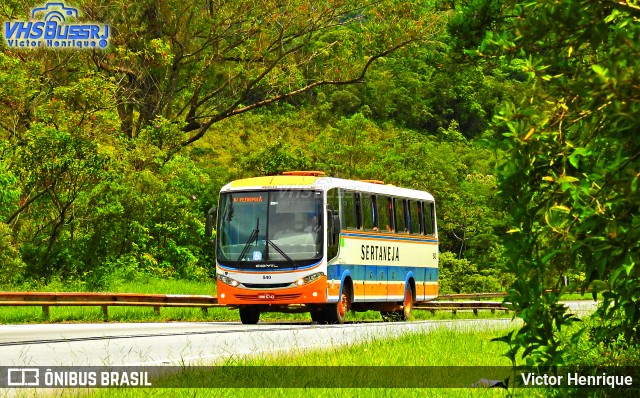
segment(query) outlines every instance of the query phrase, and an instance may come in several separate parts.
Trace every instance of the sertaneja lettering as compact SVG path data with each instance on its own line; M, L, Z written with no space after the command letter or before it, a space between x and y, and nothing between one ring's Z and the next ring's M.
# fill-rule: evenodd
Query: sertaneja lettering
M361 260L386 261L399 261L399 248L391 246L367 245L361 245Z

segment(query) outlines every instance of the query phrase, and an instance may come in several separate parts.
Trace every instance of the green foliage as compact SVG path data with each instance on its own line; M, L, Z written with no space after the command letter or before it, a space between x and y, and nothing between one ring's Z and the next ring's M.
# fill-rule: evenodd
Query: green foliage
M413 7L411 3L391 1L289 1L285 6L275 1L263 1L258 8L254 2L245 0L213 3L200 0L190 0L186 3L173 1L158 3L132 4L114 1L111 7L92 8L97 19L110 21L114 28L113 47L104 54L95 54L97 68L119 84L115 96L123 135L135 139L160 116L176 124L188 134L181 142L187 144L203 138L213 125L227 118L279 101L286 100L319 86L360 82L373 61L387 54L431 35L443 28L443 18L428 7Z
M371 177L369 169L374 166L375 161L381 154L381 149L378 144L381 139L382 133L378 127L361 113L357 113L351 117L339 119L335 128L328 128L318 136L312 147L316 155L316 163L318 168L332 175L344 178L358 178Z
M12 211L14 211L20 195L18 181L15 175L4 167L4 162L0 162L0 220L4 220ZM2 146L0 146L0 153L4 153Z
M11 229L4 223L0 221L0 288L5 288L12 285L17 282L18 276L24 272L25 265L22 260L19 252L12 242Z
M503 277L500 268L494 267L489 268L479 271L477 265L465 258L457 258L455 254L451 252L443 252L439 258L439 286L441 294L466 293L489 292L499 292L504 290L505 285L501 281Z
M311 163L308 157L299 149L292 149L290 144L286 143L282 139L278 139L275 143L266 146L258 151L249 155L243 161L243 168L251 175L277 175L288 170L307 170L311 168Z
M537 85L527 102L506 105L496 120L505 132L509 161L504 163L500 176L501 195L509 204L514 225L506 243L509 256L508 270L519 277L507 296L526 325L506 339L513 345L512 360L519 349L526 361L546 365L563 365L569 360L573 338L563 338L563 331L575 321L555 295L542 295L543 288L559 288L562 274L584 274L587 278L578 287L591 287L603 298L595 315L600 320L591 328L595 342L602 342L611 349L621 339L632 348L640 343L638 330L640 294L638 272L640 231L637 214L640 197L638 192L639 146L634 134L639 124L638 77L634 71L638 68L637 45L640 33L637 7L625 2L572 1L502 2L502 12L493 19L494 26L474 55L480 56L517 57L523 60L523 69Z
M443 28L449 13L428 3L386 1L290 2L284 7L278 2L255 3L244 1L215 3L192 0L187 2L129 3L110 1L98 8L86 1L76 3L84 17L112 25L112 46L104 51L16 51L3 49L0 54L0 220L5 222L2 267L15 270L10 285L38 287L55 281L84 289L106 289L119 279L171 278L202 279L213 274L214 253L203 237L204 214L216 203L219 187L233 179L250 175L278 174L290 169L319 169L337 177L382 179L393 184L427 190L437 197L442 251L455 253L451 261L469 264L451 277L458 290L489 289L498 284L497 269L504 261L497 235L507 230L505 216L496 209L494 168L501 152L476 140L496 136L488 117L502 98L518 98L510 64L496 68L459 63ZM13 2L0 10L6 20L27 17L30 5Z

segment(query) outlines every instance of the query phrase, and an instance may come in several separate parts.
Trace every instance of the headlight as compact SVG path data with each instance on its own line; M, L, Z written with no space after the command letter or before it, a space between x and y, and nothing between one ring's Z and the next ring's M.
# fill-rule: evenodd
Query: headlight
M237 281L233 279L223 275L218 275L217 278L222 282L233 287L237 287L240 283Z
M292 287L299 286L304 286L302 285L308 284L324 276L324 273L320 272L319 272L304 277L299 279L291 285Z

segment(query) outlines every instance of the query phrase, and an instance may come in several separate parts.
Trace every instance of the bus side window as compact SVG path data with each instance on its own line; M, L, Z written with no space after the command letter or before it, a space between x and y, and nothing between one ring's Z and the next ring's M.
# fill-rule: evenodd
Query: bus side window
M409 232L406 214L406 207L407 201L404 199L395 198L394 201L395 217L395 221L394 225L395 225L396 232L401 233L407 233Z
M365 230L375 230L376 228L374 208L374 203L373 198L370 194L364 193L361 196L362 225Z
M385 196L377 195L376 198L376 211L379 230L381 231L394 232L393 219L393 209L392 202L391 198Z
M387 198L387 214L389 227L387 227L387 230L392 232L397 231L394 214L393 205L393 199L391 198Z
M425 234L425 223L423 207L423 202L416 202L419 222L420 234Z
M358 229L362 229L363 228L362 209L361 211L362 206L360 193L354 193L355 201L355 208L356 224Z
M358 194L350 191L342 191L341 199L344 219L344 227L348 229L359 229L362 225L360 220L359 213L359 201Z
M424 207L425 217L425 235L435 235L435 222L434 224L435 207L433 202L427 202Z
M419 213L418 209L421 202L411 201L409 203L408 201L409 207L410 232L413 234L421 234L421 222L419 217Z

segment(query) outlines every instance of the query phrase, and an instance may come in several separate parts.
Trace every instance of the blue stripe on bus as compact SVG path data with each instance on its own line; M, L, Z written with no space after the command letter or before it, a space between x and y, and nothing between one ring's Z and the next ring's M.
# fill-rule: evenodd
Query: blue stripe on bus
M377 282L393 280L394 281L404 282L406 275L411 272L416 282L434 282L438 280L439 272L438 268L415 267L407 266L371 265L360 265L334 264L328 266L328 280L340 280L344 272L348 270L353 281L370 281ZM395 274L395 278L390 278L391 273Z

